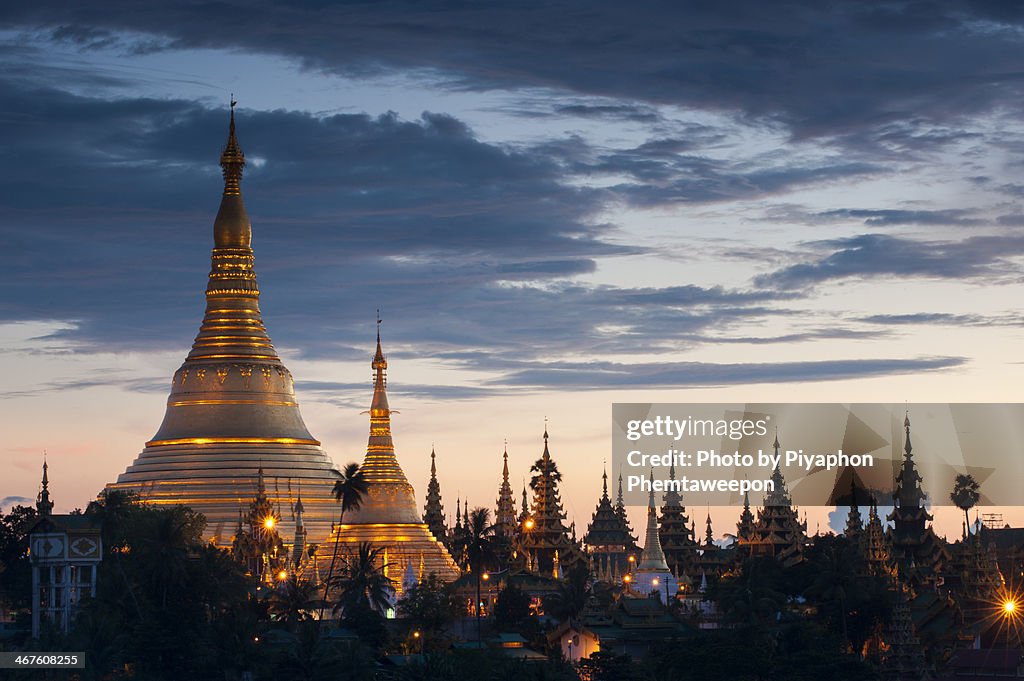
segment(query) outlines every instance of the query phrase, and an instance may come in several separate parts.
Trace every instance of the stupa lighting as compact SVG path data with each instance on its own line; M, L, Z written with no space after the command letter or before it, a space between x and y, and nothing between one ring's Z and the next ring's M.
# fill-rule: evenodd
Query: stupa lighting
M252 245L252 229L240 190L245 160L236 135L233 101L228 138L220 158L224 182L220 206L213 225L213 246L205 293L206 313L188 356L172 378L163 422L137 458L107 489L136 492L145 502L156 505L187 505L207 518L205 538L222 548L230 547L237 529L238 509L252 499L260 468L274 481L269 500L279 508L294 502L291 490L301 486L305 511L302 524L315 542L328 537L338 509L331 491L339 473L305 426L295 397L293 377L279 358L263 322ZM294 531L278 512L269 524L263 514L252 519L258 531L274 530L289 538Z
M525 521L524 525L525 529L530 530L532 530L535 525L535 521L531 518L529 518Z
M272 516L268 516L264 521L263 526L268 530L272 530L276 524L276 519Z
M1017 610L1017 604L1014 600L1010 599L1005 599L1002 604L1002 608L1004 616L1009 617L1013 616Z

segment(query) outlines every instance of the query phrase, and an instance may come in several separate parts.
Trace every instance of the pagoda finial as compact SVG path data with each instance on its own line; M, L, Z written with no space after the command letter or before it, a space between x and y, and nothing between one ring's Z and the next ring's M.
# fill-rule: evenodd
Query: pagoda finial
M251 247L251 226L241 197L240 184L245 164L245 158L237 140L235 124L234 108L237 103L232 96L228 139L220 157L224 186L221 205L214 223L215 247L225 249L247 249Z
M905 454L908 459L912 454L912 447L910 433L910 428L909 409L907 409L904 422L905 434Z
M237 103L232 94L230 101L230 114L229 133L227 143L221 155L220 162L225 182L224 195L240 195L240 182L245 164L245 158L236 138L235 117L235 107Z
M618 486L616 504L616 510L624 514L625 509L624 505L623 486L623 480L622 473L620 468L620 473L618 477Z
M507 440L505 440L505 448L503 454L503 471L502 475L503 479L503 483L507 484L509 479L508 457L507 446Z
M431 477L436 479L436 455L435 450L432 444L431 457Z
M48 483L48 465L46 459L46 453L44 450L44 459L42 471L41 489L37 498L36 508L40 516L48 516L52 514L53 504L49 496Z
M603 482L603 491L602 498L607 500L608 496L608 486L607 481L608 481L606 461L604 461L603 466L603 472L602 476Z
M386 428L388 436L390 436L390 411L386 393L386 377L387 361L382 349L380 334L380 326L382 321L378 309L376 319L377 330L376 335L376 349L371 364L374 374L374 393L370 411L372 424L375 419L380 421L382 426L386 420Z

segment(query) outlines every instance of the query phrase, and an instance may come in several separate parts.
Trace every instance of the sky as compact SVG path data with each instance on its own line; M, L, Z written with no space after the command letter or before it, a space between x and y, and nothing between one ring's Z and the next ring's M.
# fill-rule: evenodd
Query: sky
M45 450L58 511L81 507L130 463L159 426L171 375L184 357L201 319L230 95L237 98L238 135L248 163L243 184L268 330L293 376L306 423L338 465L364 455L376 309L381 310L398 457L422 498L433 445L447 510L458 497L493 507L506 439L516 488L541 450L546 417L568 514L582 532L599 494L603 459L609 459L612 402L1020 402L1024 230L1024 7L1012 2L504 2L40 2L0 6L0 458L0 507L34 497ZM738 509L713 509L718 536L732 529ZM812 527L828 523L827 509L809 509Z

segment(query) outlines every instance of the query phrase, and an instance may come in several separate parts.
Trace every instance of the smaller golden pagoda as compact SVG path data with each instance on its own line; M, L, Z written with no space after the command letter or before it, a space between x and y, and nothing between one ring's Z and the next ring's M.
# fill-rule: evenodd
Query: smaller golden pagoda
M411 568L418 579L432 573L445 581L452 581L459 577L459 569L442 542L437 540L419 514L413 487L408 481L396 457L391 430L391 413L386 392L386 377L387 361L382 351L378 320L377 345L371 366L374 372L374 390L370 410L370 428L367 451L361 468L368 487L359 509L347 512L343 518L344 524L336 526L318 554L317 560L322 562L320 573L325 574L336 544L340 556L354 554L360 542L368 542L376 548L386 548L387 575L394 580L397 593L401 597L405 580L401 579Z

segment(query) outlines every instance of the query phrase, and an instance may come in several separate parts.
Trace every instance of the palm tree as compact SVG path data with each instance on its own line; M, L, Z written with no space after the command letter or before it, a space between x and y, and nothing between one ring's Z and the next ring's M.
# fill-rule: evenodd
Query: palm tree
M531 476L530 483L530 488L536 490L539 480L545 472L548 472L552 480L556 483L561 482L562 476L555 462L549 458L546 465L543 456L532 463L530 471L535 474Z
M968 511L976 505L980 499L979 484L970 474L958 474L955 479L954 488L950 495L951 501L959 508L965 512L964 536L966 540L968 534L969 518Z
M343 611L356 612L369 610L379 613L385 612L390 605L394 587L393 581L384 574L388 564L383 563L384 547L374 548L367 542L362 542L355 554L344 561L344 570L333 580L340 591L339 599L334 607L334 612Z
M490 522L489 508L477 507L470 514L468 526L464 529L464 534L457 544L458 550L464 555L475 578L476 586L476 599L475 608L478 646L481 642L480 623L481 581L483 570L495 560L495 528Z
M311 618L311 613L315 610L318 603L317 592L317 587L307 580L300 580L298 576L293 573L284 581L278 584L271 595L269 603L271 612L276 616L277 620L285 623L292 629L299 623Z
M338 522L339 532L346 512L358 510L368 489L368 483L358 463L350 462L345 466L333 488L334 497L341 505L341 509ZM335 567L337 562L340 536L335 539L331 562L325 582L324 603L328 602ZM324 608L322 604L318 619L322 621Z
M566 579L559 582L557 591L544 599L544 610L560 621L575 620L583 610L591 593L588 583L590 576L589 568L581 561L572 566L565 574Z

